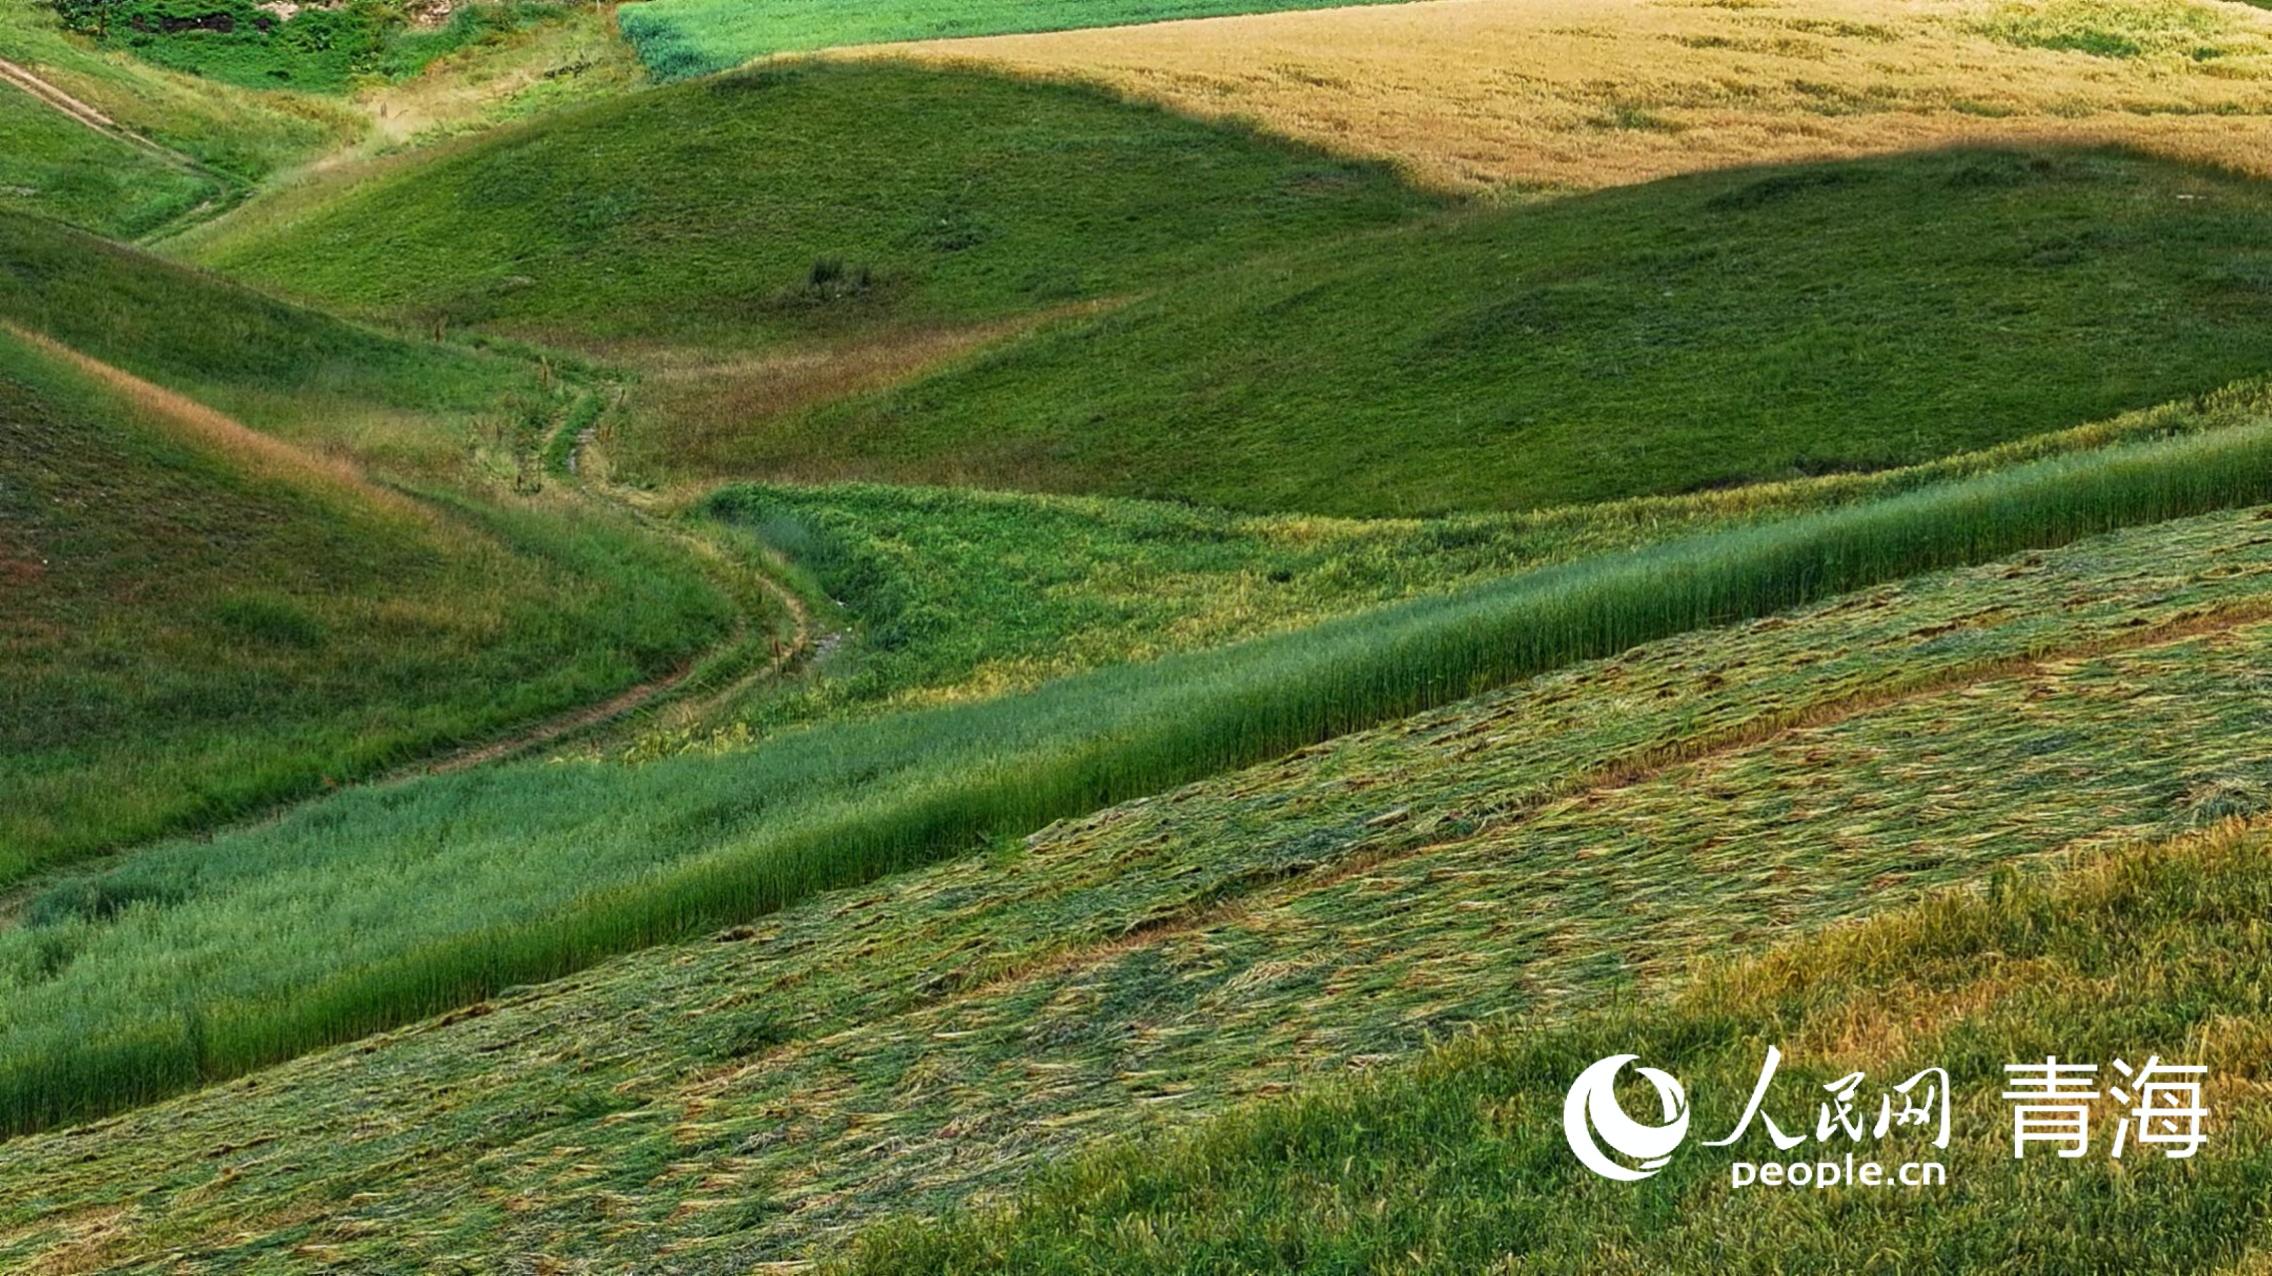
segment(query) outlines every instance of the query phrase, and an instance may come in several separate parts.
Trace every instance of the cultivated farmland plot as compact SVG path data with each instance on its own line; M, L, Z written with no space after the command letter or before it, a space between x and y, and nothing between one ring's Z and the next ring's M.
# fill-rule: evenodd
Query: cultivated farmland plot
M283 1272L2242 1271L2264 1262L2272 875L2272 12L2227 0L1419 0L1331 6L1279 0L676 0L276 6L39 0L0 18L0 1271Z

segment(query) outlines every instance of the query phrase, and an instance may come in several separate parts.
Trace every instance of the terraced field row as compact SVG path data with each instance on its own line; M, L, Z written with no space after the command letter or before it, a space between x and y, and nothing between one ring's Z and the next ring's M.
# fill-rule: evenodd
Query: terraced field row
M577 1253L722 1270L807 1254L886 1212L934 1209L1004 1188L1081 1140L1183 1123L1323 1073L1400 1056L1459 1026L1505 1015L1546 1026L1620 988L1671 980L1687 953L1766 943L2033 857L2168 833L2261 806L2272 793L2263 674L2272 642L2272 523L2252 510L2126 532L1997 565L1919 578L1788 616L1662 642L1072 824L981 856L822 896L712 942L651 951L451 1017L75 1132L16 1140L0 1182L0 1263L73 1260L121 1266L469 1268L498 1253Z

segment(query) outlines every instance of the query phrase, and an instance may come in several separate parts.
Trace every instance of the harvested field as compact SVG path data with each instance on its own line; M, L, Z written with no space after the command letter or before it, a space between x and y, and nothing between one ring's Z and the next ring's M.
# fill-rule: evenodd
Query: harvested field
M819 898L709 943L643 953L425 1025L70 1133L18 1139L0 1179L0 1263L37 1262L99 1239L118 1270L313 1269L370 1262L444 1268L484 1256L573 1252L607 1263L729 1268L802 1256L888 1211L931 1211L1002 1188L1082 1140L1185 1122L1324 1073L1374 1065L1497 1014L1549 1025L1619 989L1673 980L1692 954L1763 943L1893 904L2017 860L2174 832L2261 805L2272 525L2253 510L2132 531L1988 567L1919 578L1785 618L1685 636L1048 831L1022 845Z

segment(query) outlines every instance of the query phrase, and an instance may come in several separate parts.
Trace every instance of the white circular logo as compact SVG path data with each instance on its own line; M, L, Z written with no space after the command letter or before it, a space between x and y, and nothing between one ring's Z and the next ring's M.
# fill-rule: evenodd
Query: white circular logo
M1683 1088L1674 1077L1658 1069L1642 1066L1635 1070L1654 1087L1661 1105L1663 1125L1646 1125L1632 1120L1622 1108L1613 1088L1620 1070L1639 1056L1624 1054L1603 1058L1579 1073L1566 1096L1563 1115L1566 1138L1572 1151L1587 1168L1609 1179L1632 1182L1648 1178L1663 1167L1685 1136L1690 1116ZM1602 1144L1634 1164L1629 1167L1604 1152Z

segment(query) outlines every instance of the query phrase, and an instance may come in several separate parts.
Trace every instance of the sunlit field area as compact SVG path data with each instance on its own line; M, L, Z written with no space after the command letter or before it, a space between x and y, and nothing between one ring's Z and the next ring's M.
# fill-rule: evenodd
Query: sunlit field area
M466 0L454 3L25 0L0 13L0 1271L44 1273L1511 1273L1516 1272L2247 1273L2265 1264L2272 677L2272 8L2223 0L890 0ZM2108 1065L2093 1096L2045 1111L1999 1088L2050 1058ZM1848 1148L1925 1179L1818 1186Z
M2272 14L2244 3L2132 0L1754 0L1733 4L1613 0L1430 0L1420 3L897 47L892 52L1091 79L1213 119L1248 122L1351 153L1394 160L1418 182L1445 189L1523 194L1585 189L1731 165L1915 150L1957 142L2033 140L2118 141L2263 174L2272 158Z

